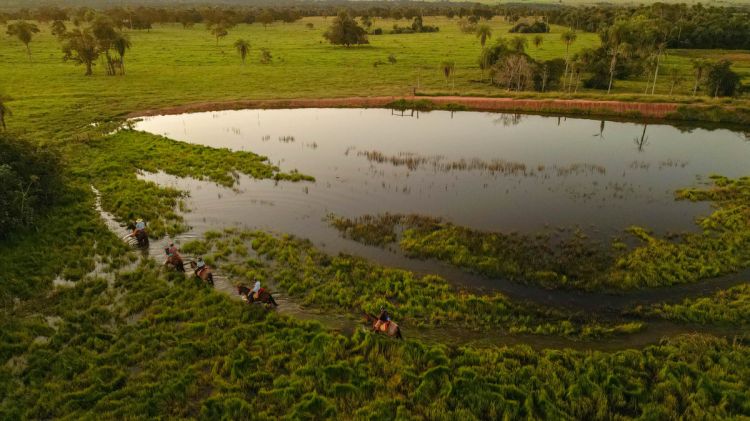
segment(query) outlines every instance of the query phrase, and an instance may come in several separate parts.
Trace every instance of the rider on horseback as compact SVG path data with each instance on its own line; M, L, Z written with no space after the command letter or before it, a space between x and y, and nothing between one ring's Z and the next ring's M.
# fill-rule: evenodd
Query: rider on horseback
M173 256L177 258L181 259L178 249L174 244L175 243L171 242L165 247L165 254L166 254L168 258Z
M381 306L380 311L377 322L373 325L373 330L376 331L384 325L384 330L387 331L391 321L390 313L384 308L386 307Z
M200 273L207 267L201 256L197 257L195 272L196 276L200 277Z
M250 293L251 294L252 294L254 299L258 299L260 296L260 294L265 290L261 287L261 283L258 279L258 281L256 281L253 288Z
M139 218L136 222L135 224L134 235L136 235L139 233L137 232L145 231L146 225L143 219Z

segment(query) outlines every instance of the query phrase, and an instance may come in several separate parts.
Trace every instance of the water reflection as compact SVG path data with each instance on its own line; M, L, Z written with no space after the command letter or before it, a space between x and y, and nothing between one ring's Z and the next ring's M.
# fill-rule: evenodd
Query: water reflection
M709 174L719 173L732 177L747 175L750 158L750 143L740 140L736 131L695 129L686 134L673 126L510 114L435 111L427 113L378 109L299 109L291 110L247 110L150 117L136 123L136 128L187 142L258 152L285 170L295 169L316 176L317 183L293 184L241 179L243 192L232 200L241 203L239 222L312 238L312 232L328 228L322 220L328 212L350 217L383 212L416 213L440 216L458 224L486 230L535 232L547 226L578 227L599 235L617 234L630 225L648 226L661 233L694 229L694 217L708 213L710 205L674 201L674 190L694 185ZM263 203L275 203L275 211L269 212Z

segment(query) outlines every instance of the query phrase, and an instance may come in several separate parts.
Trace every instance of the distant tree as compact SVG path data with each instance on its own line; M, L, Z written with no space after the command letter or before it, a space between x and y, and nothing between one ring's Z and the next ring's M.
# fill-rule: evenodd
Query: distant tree
M527 40L525 37L521 36L516 36L510 40L510 46L513 51L520 53L524 53L525 49L527 45Z
M492 38L492 34L491 29L489 25L484 24L479 26L478 26L476 30L476 35L479 40L482 47L483 49L488 39Z
M261 48L260 59L260 63L263 64L267 64L271 63L272 59L272 55L270 51L266 48Z
M453 80L453 87L455 90L455 63L452 61L443 61L440 66L443 74L446 80L446 87L452 78Z
M363 26L369 31L373 24L372 19L370 16L366 15L360 17L360 21Z
M0 98L0 125L4 131L5 130L7 129L6 122L6 117L11 116L12 114L11 110L9 109L5 103L5 99L1 95Z
M51 26L51 34L57 38L61 38L65 33L67 29L63 21L59 20L54 20Z
M14 23L8 24L6 34L12 37L17 37L25 46L29 60L31 60L31 53L29 44L32 40L34 34L39 33L40 31L37 25L24 21L19 21Z
M684 73L680 71L679 67L672 65L666 69L667 76L670 83L670 89L669 93L670 97L673 94L675 87L682 83L685 79Z
M624 42L611 46L608 50L608 54L610 57L609 76L609 80L607 90L608 95L611 91L611 90L615 72L617 68L617 64L619 59L624 57L628 57L631 53L632 48L630 44Z
M121 76L125 74L124 56L129 49L130 49L132 45L127 35L120 32L118 32L115 37L112 43L113 48L119 57L119 65Z
M235 48L240 55L241 56L242 64L244 65L248 54L250 49L250 43L247 41L243 39L238 39L234 44Z
M577 34L572 30L567 30L561 34L561 40L565 43L566 47L566 51L565 58L566 66L564 74L564 80L568 73L569 61L569 52L571 44L575 42L577 38Z
M735 72L731 70L732 62L728 60L724 59L713 64L708 67L708 72L706 76L706 83L709 90L714 97L725 96L734 96L741 88L741 80L739 75Z
M83 29L77 28L65 34L65 40L62 47L64 55L64 60L69 61L73 61L78 64L83 64L86 69L85 76L93 75L92 68L99 56L100 52L97 41L90 29Z
M265 30L269 24L270 25L275 20L273 15L271 11L267 10L263 10L257 17L257 21L261 23L264 27Z
M541 45L542 45L544 41L544 37L541 35L535 35L533 38L532 42L535 47L535 48L539 49Z
M112 21L106 16L100 15L91 23L91 31L97 43L97 46L100 54L104 54L106 60L107 68L106 70L108 75L116 75L116 63L110 52L113 48L114 41L118 38L118 33Z
M706 70L710 64L709 60L700 58L692 60L692 66L694 71L695 79L692 95L695 96L700 84L703 80L705 75Z
M227 26L223 23L219 23L209 27L209 30L211 33L216 39L216 44L218 47L219 41L220 39L225 37L228 35L228 31Z
M346 12L341 12L334 20L333 24L326 32L324 36L331 44L338 45L343 45L347 47L353 45L368 44L368 42L365 29L358 25L356 21Z

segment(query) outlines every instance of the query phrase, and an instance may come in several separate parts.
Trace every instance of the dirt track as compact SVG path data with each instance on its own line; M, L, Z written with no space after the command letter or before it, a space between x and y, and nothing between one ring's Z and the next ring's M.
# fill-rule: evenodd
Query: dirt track
M382 96L380 97L355 97L311 99L238 100L234 101L193 103L169 108L148 110L131 114L127 117L148 116L170 114L252 108L268 109L273 108L315 108L360 107L381 107L398 100L416 101L425 100L440 106L451 104L463 106L470 110L487 111L508 111L615 116L631 117L636 116L659 119L668 117L670 113L677 111L679 104L673 103L651 103L611 101L545 99L523 99L450 96L436 97L410 96Z

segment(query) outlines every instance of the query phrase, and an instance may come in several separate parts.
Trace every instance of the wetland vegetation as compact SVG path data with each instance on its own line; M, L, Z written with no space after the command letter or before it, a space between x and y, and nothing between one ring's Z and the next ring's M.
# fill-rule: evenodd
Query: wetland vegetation
M192 104L209 110L228 100L387 96L395 108L467 110L472 102L458 99L399 101L406 94L635 101L682 104L673 111L679 118L747 124L748 41L747 8L664 5L638 7L427 3L346 3L351 24L369 29L399 27L399 33L368 36L369 44L349 48L327 44L323 37L342 4L318 4L204 7L112 6L96 0L98 8L39 5L29 0L12 0L0 6L0 186L0 419L156 418L249 419L621 419L740 418L750 416L750 346L745 335L749 294L746 283L715 293L641 307L613 317L552 308L453 285L451 278L396 268L351 254L326 253L322 245L283 233L219 224L206 233L189 231L192 212L224 212L189 207L195 192L151 182L150 173L182 177L229 191L261 192L269 184L310 195L328 186L331 171L308 171L318 155L304 155L301 161L266 154L254 144L245 150L185 141L120 126L128 118L151 110ZM693 231L671 236L634 227L613 243L571 229L542 235L499 233L405 213L334 219L350 236L367 244L396 244L414 256L438 258L489 276L516 274L518 280L554 287L640 289L690 282L747 267L750 183L733 160L719 161L732 173L703 184L681 182L678 206L694 201L714 206ZM325 314L352 314L386 305L404 325L405 341L393 341L360 329L342 331L242 303L191 278L163 271L149 255L132 250L101 218L92 186L101 194L101 206L121 223L143 216L154 239L181 234L183 250L204 254L233 283L261 279L306 307ZM451 328L571 339L578 343L628 337L648 329L660 319L728 328L728 338L711 333L671 336L645 346L605 352L534 348L530 346L421 341L408 330ZM429 177L465 175L495 168L492 154L466 154L464 163L447 154L398 155L401 151L367 145L356 150L380 153L372 163L361 156L348 159L415 173L432 166L451 168ZM329 139L283 132L274 145L324 155ZM710 168L691 158L649 158L652 169L666 162L664 171ZM538 91L534 79L561 61L568 64L567 77ZM709 156L723 144L708 141L737 134L719 130L710 135L696 134L707 146L693 156ZM550 32L507 35L512 28L542 17ZM483 49L506 45L491 66L478 60ZM243 64L234 48L237 38L250 44ZM508 164L525 162L527 172L538 170L536 162L498 156ZM375 187L407 196L401 182ZM639 163L636 170L653 178L678 179L650 172ZM645 35L631 29L634 22L656 30ZM476 30L485 24L490 29L481 45ZM606 169L605 177L618 173L611 166L581 159ZM659 148L659 127L646 150ZM284 203L269 210L282 219ZM609 95L600 84L614 78ZM391 203L367 190L377 204ZM351 137L365 134L356 129L344 130ZM635 113L619 110L620 117L638 117ZM561 35L575 29L575 41ZM738 148L723 151L741 158ZM298 224L315 226L309 217Z
M492 277L508 278L515 281L533 283L549 288L612 289L630 289L674 285L714 277L746 268L750 263L748 252L750 230L748 212L749 178L733 180L714 175L710 185L704 188L690 188L676 192L676 200L713 201L715 209L710 215L697 221L701 231L661 238L640 227L630 227L622 237L613 239L609 245L591 241L581 232L556 232L534 235L511 233L487 232L460 226L435 218L412 215L369 215L353 219L331 216L330 223L345 235L357 241L383 246L396 243L402 252L412 257L438 259ZM630 247L626 234L638 241Z

